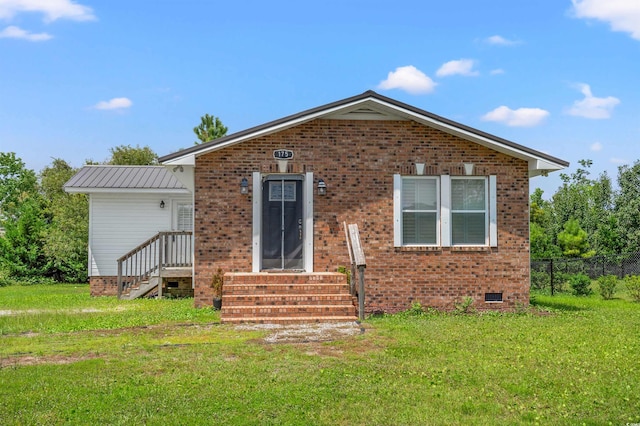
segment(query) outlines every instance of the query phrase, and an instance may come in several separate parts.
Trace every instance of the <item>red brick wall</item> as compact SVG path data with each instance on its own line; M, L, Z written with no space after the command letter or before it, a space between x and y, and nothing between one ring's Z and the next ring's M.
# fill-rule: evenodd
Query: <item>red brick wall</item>
M117 276L100 276L98 277L89 277L90 291L90 296L117 296Z
M196 161L195 193L195 306L211 305L212 301L210 282L216 268L221 267L224 272L251 272L252 250L252 196L239 194L241 178L250 180L253 171L276 172L276 166L272 156L273 149L292 149L296 156L290 163L290 171L297 173L313 171L315 180L324 179L328 187L327 196L314 196L314 270L332 272L349 262L342 222L358 223L367 261L366 279L367 312L405 310L414 302L443 309L451 309L466 296L474 297L474 307L481 309L510 309L529 302L528 169L526 162L425 126L406 121L371 121L315 120L308 123L199 157ZM475 175L497 175L498 231L498 247L474 250L449 248L433 249L397 248L393 246L393 174L414 175L414 162L426 162L426 175L463 175L462 163L475 163ZM502 292L504 303L484 304L484 292Z

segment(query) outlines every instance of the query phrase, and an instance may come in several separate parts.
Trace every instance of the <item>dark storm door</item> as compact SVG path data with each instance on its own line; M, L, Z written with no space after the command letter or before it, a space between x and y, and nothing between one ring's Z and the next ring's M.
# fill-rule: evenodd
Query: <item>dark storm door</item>
M262 270L303 270L303 217L302 176L270 176L263 183L262 230Z

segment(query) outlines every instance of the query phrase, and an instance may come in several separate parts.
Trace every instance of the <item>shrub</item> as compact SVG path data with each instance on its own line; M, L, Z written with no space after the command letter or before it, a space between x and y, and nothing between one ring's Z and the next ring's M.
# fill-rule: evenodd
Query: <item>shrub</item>
M640 302L640 276L632 276L630 275L625 277L624 281L628 292L634 301Z
M614 275L605 275L601 276L597 279L600 295L605 300L609 300L613 298L616 290L618 278Z
M550 274L544 271L539 271L531 270L531 287L534 289L541 290L545 289L550 288Z
M461 314L467 314L475 312L475 308L473 307L474 299L470 296L465 296L461 302L457 303L454 304L455 308L455 312Z
M576 274L569 277L568 282L572 289L574 295L587 295L591 294L590 286L591 282L590 278L584 274Z

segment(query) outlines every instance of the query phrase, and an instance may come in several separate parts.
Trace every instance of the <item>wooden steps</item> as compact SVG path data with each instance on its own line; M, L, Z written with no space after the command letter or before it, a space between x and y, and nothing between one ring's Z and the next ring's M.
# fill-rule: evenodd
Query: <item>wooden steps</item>
M226 273L224 280L221 320L227 323L274 323L281 324L290 323L335 322L353 321L357 320L354 299L350 294L345 274L335 273Z

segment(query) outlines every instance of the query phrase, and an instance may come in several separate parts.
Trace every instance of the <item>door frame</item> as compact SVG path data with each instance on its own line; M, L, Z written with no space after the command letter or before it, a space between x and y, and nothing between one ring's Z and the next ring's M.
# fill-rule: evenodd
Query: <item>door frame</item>
M302 205L303 225L303 268L305 272L313 272L313 180L313 172L307 172L303 174L291 174L303 177L302 187L303 197ZM252 239L252 272L257 273L262 272L262 199L263 177L267 175L259 172L253 172L252 177L253 214ZM286 175L282 175L286 180Z

